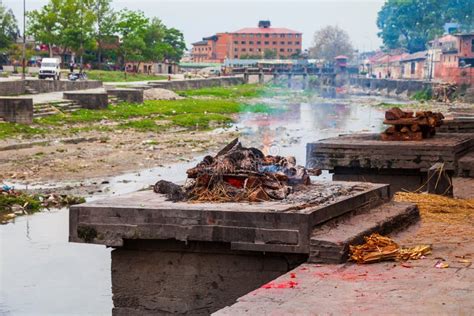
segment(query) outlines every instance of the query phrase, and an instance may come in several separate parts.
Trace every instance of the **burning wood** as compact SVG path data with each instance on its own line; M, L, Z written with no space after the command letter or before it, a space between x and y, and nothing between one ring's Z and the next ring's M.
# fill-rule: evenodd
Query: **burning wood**
M384 124L393 125L388 128L381 135L382 140L387 141L395 141L420 140L434 136L436 132L436 127L440 126L444 117L441 113L435 113L428 111L416 112L414 117L412 112L405 112L398 108L393 108L385 112L385 117Z
M255 148L247 148L242 146L238 139L235 139L221 150L215 157L207 156L193 168L187 170L188 180L184 187L162 180L157 182L154 188L155 193L166 194L169 199L174 201L219 202L235 202L246 201L255 202L284 199L293 192L295 186L310 184L310 177L308 171L304 167L297 165L295 157L266 156L259 150ZM320 175L320 172L312 170L312 174Z

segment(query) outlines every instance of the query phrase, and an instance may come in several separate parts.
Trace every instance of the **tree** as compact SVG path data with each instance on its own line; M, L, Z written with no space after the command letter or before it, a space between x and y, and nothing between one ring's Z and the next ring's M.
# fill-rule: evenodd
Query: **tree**
M0 0L0 50L4 50L9 48L15 41L19 35L19 31L17 22L15 17L11 9L7 9Z
M264 52L264 58L267 59L275 59L277 56L277 52L275 50L269 49L265 49Z
M114 34L114 27L117 21L115 11L110 7L111 0L95 0L94 11L97 26L96 29L96 35L98 48L97 55L97 61L102 64L102 58L103 44L106 39L110 39Z
M115 27L115 31L119 36L121 40L121 44L119 50L119 55L121 55L123 64L127 61L140 62L144 61L144 51L146 48L145 40L144 40L149 24L149 19L144 16L143 12L139 11L132 11L125 9L119 12L119 17Z
M473 0L388 0L381 9L378 14L377 25L380 30L378 34L382 39L386 47L390 49L399 48L403 48L412 53L415 52L425 50L428 42L443 33L443 27L446 22L455 22L460 24L461 30L470 31L474 26Z
M173 28L165 28L165 35L163 40L165 45L165 51L164 58L171 61L179 62L183 55L186 48L183 33L177 29Z
M350 58L353 56L354 49L351 43L350 38L347 32L337 26L326 26L318 31L314 34L313 43L312 47L309 48L309 52L311 57L319 59L323 59L330 62L333 62L335 57L339 55L345 55Z
M29 11L28 18L28 32L34 36L36 40L48 44L50 48L50 55L52 55L51 49L52 45L61 46L63 55L65 55L69 49L82 55L84 51L84 47L90 47L94 46L93 37L93 26L95 22L95 17L93 9L95 4L94 0L50 0L48 4L44 6L39 10Z

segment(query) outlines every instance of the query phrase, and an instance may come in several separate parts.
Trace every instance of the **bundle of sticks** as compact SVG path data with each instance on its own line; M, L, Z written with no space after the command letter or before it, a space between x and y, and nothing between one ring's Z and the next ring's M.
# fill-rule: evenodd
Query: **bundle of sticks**
M255 202L284 199L293 192L295 185L310 185L310 177L308 172L303 166L297 166L295 157L267 156L255 148L247 148L242 146L238 139L235 139L214 156L207 156L194 167L187 170L188 180L184 186L179 186L163 180L157 182L154 189L156 193L166 194L169 199L175 201L216 202L237 202L246 201ZM315 175L319 175L317 170Z
M396 261L416 260L431 253L431 245L419 245L409 248L400 247L397 243L388 237L375 233L365 237L365 243L361 245L350 246L350 260L354 261L360 264L373 263L383 261Z
M395 107L385 112L385 117L384 124L392 125L381 134L381 139L385 141L393 141L420 140L434 136L436 132L436 127L438 127L442 124L444 117L442 113L434 113L430 111L421 111L416 113L403 111L399 108Z

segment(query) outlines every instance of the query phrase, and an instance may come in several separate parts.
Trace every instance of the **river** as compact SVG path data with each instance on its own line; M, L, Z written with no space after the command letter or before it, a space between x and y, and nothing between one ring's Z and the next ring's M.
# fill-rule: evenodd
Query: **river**
M111 261L110 250L103 246L68 243L68 209L61 209L17 218L14 222L0 226L0 315L109 315L112 309L111 276L110 267ZM288 101L283 104L278 100L262 98L261 102L277 105L285 110L267 114L243 114L233 128L241 132L241 139L244 145L262 148L269 154L278 155L293 155L301 165L305 163L306 143L346 133L381 131L384 110L365 104L364 100L355 98L351 104L334 100L322 101L294 102ZM163 167L144 170L111 178L102 193L89 198L89 200L135 191L153 184L160 178L181 182L185 177L185 170L196 163L199 157L195 161ZM318 179L330 179L329 173L324 173Z

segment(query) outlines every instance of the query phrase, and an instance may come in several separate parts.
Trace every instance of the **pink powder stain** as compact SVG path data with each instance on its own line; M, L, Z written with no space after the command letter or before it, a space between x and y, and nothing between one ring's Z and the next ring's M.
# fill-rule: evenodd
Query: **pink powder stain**
M263 289L282 289L295 288L298 284L298 282L292 281L285 281L283 282L278 283L272 282L270 282L262 286Z

